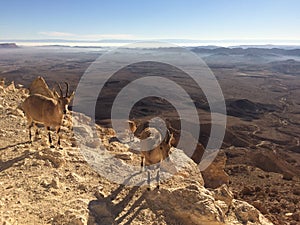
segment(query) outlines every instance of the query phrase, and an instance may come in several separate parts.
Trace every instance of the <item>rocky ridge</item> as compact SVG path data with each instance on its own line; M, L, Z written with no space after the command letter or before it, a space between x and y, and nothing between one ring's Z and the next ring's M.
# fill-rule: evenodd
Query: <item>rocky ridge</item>
M113 130L95 125L95 135L89 132L90 118L78 113L70 113L64 122L62 129L62 140L63 150L53 149L48 147L46 131L41 127L39 137L32 143L28 143L28 132L25 118L18 106L26 97L28 91L20 86L16 88L13 83L7 86L0 85L0 140L0 190L1 194L0 203L0 224L68 224L72 225L97 224L194 224L272 224L254 207L243 201L234 199L233 194L226 184L214 189L205 189L202 176L196 164L179 149L174 149L171 159L175 167L174 174L164 181L160 190L147 191L144 183L139 186L132 186L115 183L96 172L95 165L102 167L106 166L111 168L111 173L116 173L123 170L124 165L139 165L139 156L131 152L127 145L121 143L108 141L116 135ZM116 163L110 166L110 161L103 165L95 164L94 169L86 161L87 157L93 154L99 155L101 153L111 156L108 158ZM78 132L86 137L82 139L75 136L70 127L84 132ZM168 175L167 168L163 174ZM95 152L95 148L99 148L99 152ZM92 148L94 152L87 151ZM179 164L180 170L175 166Z

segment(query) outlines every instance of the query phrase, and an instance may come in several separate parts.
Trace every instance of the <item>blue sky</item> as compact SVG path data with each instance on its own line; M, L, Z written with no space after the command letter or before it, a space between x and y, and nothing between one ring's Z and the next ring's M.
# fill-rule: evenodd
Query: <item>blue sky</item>
M94 40L115 38L120 39L188 39L211 40L239 40L243 39L268 40L300 40L300 1L296 0L172 0L94 0L90 1L66 0L51 0L47 1L37 0L2 0L0 6L0 40L11 39L52 39Z

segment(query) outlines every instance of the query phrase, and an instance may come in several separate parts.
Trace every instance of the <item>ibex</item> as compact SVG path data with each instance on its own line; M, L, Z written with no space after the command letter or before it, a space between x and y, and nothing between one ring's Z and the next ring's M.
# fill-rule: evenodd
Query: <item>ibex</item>
M74 92L68 95L69 89L69 85L65 81L66 87L66 93L63 97L63 92L60 85L58 85L60 90L60 95L56 92L54 92L55 98L48 97L40 94L35 94L31 95L25 100L21 106L26 116L29 126L29 133L30 143L32 140L31 129L36 123L44 125L48 131L48 135L50 146L53 149L52 141L50 133L50 127L55 128L58 139L58 144L60 148L60 135L58 135L62 124L64 114L66 114L68 105L74 96Z
M128 124L129 124L129 128L131 132L129 138L130 138L130 142L134 141L134 134L137 129L137 126L135 122L131 120L127 120Z
M160 182L160 163L164 160L168 158L170 153L170 149L172 148L171 142L172 144L174 138L172 133L171 135L168 129L167 130L166 135L164 139L162 139L162 134L155 128L151 127L147 127L142 131L140 135L139 135L142 140L141 151L141 172L145 166L150 166L154 164L157 164L158 171L157 172L156 179L157 183L157 187L159 190ZM147 170L148 174L148 178L147 180L148 188L146 189L150 190L150 172L151 171ZM147 137L147 141L143 141L143 139L146 139ZM157 146L155 147L153 149L153 146Z

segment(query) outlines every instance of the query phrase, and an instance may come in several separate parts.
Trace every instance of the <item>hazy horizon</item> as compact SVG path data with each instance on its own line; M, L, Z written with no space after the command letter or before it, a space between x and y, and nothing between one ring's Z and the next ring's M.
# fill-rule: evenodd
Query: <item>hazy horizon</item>
M279 40L275 41L269 40L270 41L258 40L253 40L249 41L245 40L195 40L183 39L179 40L175 39L157 39L153 40L147 39L138 40L115 39L93 40L79 40L57 39L50 39L28 40L22 40L24 39L17 40L11 39L13 40L0 40L0 44L7 43L14 43L20 46L28 47L47 46L54 46L79 47L118 47L125 46L137 42L149 42L154 41L170 43L179 46L187 47L208 46L224 47L247 46L278 47L276 46L289 47L296 47L300 46L300 41L284 40Z

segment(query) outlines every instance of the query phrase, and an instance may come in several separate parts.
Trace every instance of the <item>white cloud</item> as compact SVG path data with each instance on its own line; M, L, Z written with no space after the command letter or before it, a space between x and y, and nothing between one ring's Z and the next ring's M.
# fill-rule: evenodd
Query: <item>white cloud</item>
M137 38L133 35L129 34L91 34L81 35L72 33L62 32L52 31L48 31L50 32L39 32L40 35L42 35L50 37L68 37L73 39L82 40L90 40L107 39L135 39Z
M127 34L89 34L87 35L81 35L77 36L80 37L84 39L130 39L137 38L133 35Z
M49 32L40 32L38 33L45 36L58 37L70 37L75 36L75 34L63 32L51 31Z

